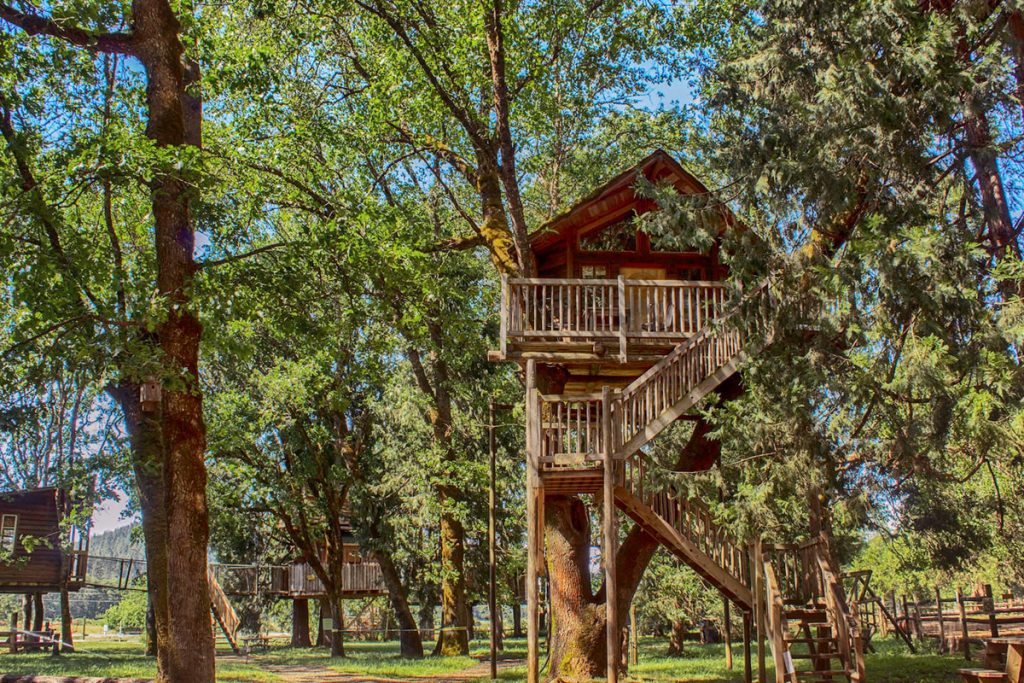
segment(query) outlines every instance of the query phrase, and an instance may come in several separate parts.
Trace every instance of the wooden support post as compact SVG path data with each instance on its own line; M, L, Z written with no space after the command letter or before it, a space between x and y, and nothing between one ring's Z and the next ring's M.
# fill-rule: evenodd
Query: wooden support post
M603 545L602 549L605 571L607 677L608 683L617 683L618 677L620 635L618 627L616 565L617 536L614 494L614 451L612 447L611 390L606 385L602 392L602 443L604 452L603 493ZM620 288L623 281L620 276Z
M966 615L966 610L962 588L958 587L956 593L956 599L960 618L961 630L961 646L965 660L970 661L971 659L968 625Z
M488 523L488 542L489 564L488 601L490 625L490 680L497 680L497 611L496 578L497 573L496 560L496 431L495 419L496 415L495 404L493 397L489 400L488 409L489 488ZM505 291L507 287L507 275L502 274L503 307L505 303ZM504 328L504 307L501 320Z
M508 274L501 274L501 281L500 323L499 345L500 357L503 361L507 356L508 316L510 315L508 281Z
M903 614L903 621L905 626L905 630L912 633L916 636L919 636L916 632L912 630L913 626L909 610L909 605L906 594L901 597Z
M635 603L631 602L630 607L630 641L629 666L636 666L638 663L638 638L636 614L636 608Z
M766 666L766 629L765 622L767 614L767 604L765 594L764 566L762 544L761 539L756 539L752 547L753 555L755 624L757 643L758 671L758 683L767 683Z
M985 584L984 589L984 605L988 615L991 637L994 638L999 638L999 631L997 618L995 610L995 603L991 584Z
M19 618L19 612L15 611L11 615L9 639L8 643L10 653L17 653L17 641Z
M620 274L617 279L618 305L619 312L618 319L619 353L619 359L621 363L627 362L627 318L625 280Z
M528 544L526 582L527 618L527 683L539 683L538 622L538 591L537 586L539 570L537 562L538 546L543 540L539 538L538 501L539 492L537 467L538 449L536 435L540 419L536 385L536 362L532 359L527 361L526 378L526 398L527 504L527 520Z
M947 645L946 641L941 592L940 588L937 585L935 589L936 605L936 616L938 624L939 644L939 652L944 654L947 650Z
M752 614L749 612L744 612L743 617L744 674L744 683L752 683L752 664L751 641L752 632L751 625Z
M726 668L730 672L733 668L732 636L730 608L729 599L723 595L723 634L725 646Z
M913 614L916 636L919 641L923 641L925 639L925 635L923 626L923 622L920 610L920 603L916 599L913 604Z

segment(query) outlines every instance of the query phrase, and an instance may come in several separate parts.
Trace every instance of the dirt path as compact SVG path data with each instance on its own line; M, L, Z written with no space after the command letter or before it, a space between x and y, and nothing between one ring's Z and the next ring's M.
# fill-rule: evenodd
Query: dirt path
M256 663L264 670L279 676L284 683L422 683L429 681L440 683L464 683L489 679L489 664L486 660L467 669L438 676L396 677L384 677L361 674L335 672L325 667L306 664L283 665L263 664L250 660L250 663ZM523 660L514 659L498 661L499 672L522 664Z

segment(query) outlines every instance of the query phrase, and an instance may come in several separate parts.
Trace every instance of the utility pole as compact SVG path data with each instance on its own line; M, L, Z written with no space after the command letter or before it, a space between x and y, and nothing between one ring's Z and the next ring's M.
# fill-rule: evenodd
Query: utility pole
M497 410L510 410L512 405L496 403L491 397L488 406L489 475L488 537L489 559L489 579L488 598L490 618L490 677L492 681L497 680L497 635L498 621L496 588L497 572L496 547L496 462L497 448L495 419Z

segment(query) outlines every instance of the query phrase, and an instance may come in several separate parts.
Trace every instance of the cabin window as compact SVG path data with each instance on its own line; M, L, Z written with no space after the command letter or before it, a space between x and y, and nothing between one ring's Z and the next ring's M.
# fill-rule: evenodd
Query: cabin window
M585 279L602 279L607 278L607 267L603 265L583 265L581 268L581 276Z
M17 537L18 515L14 514L4 514L0 520L0 551L13 552L15 548L15 544Z
M581 251L620 252L633 252L637 250L637 243L636 226L632 216L602 228L597 229L580 236L579 245Z

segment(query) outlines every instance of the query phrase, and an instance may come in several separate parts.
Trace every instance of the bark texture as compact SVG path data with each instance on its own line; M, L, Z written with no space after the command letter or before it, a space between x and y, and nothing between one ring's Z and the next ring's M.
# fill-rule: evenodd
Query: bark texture
M292 620L291 647L311 647L310 635L309 612L309 604L308 599L296 599L292 601Z
M392 558L386 553L377 551L374 555L381 568L383 579L388 591L389 600L396 617L398 625L401 656L405 658L422 658L424 653L420 633L408 602L406 592Z

